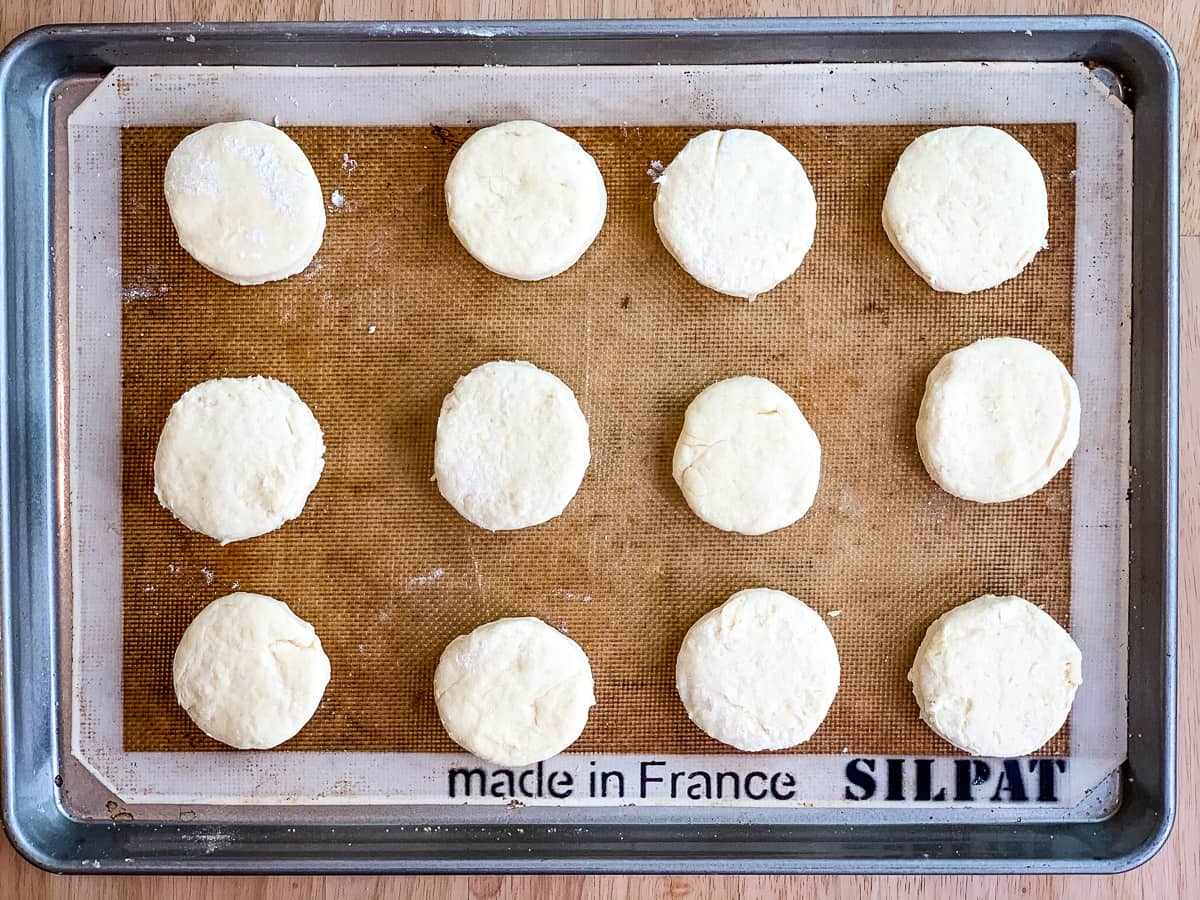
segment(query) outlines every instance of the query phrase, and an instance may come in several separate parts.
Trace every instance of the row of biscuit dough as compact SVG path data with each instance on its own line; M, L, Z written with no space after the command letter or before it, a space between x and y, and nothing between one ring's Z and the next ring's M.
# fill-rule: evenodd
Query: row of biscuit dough
M1051 739L1065 723L1082 676L1080 651L1070 637L1051 617L1021 597L985 595L948 611L928 628L908 676L923 720L941 737L972 754L1007 757L1031 754ZM841 669L836 643L822 617L810 607L785 591L757 588L740 591L695 622L686 634L676 660L676 689L690 719L714 740L746 752L782 750L807 742L825 720L839 688ZM582 733L596 700L589 658L575 641L535 617L496 619L454 639L443 651L434 675L433 694L441 722L452 741L485 761L502 766L526 766L565 751ZM240 749L269 749L295 736L314 714L330 678L330 663L313 628L273 597L241 592L215 599L189 624L174 655L173 678L178 701L199 728L218 741Z
M217 378L192 387L173 405L162 430L154 461L155 495L184 525L226 544L271 532L300 514L324 467L324 435L310 409L291 387L273 378ZM1066 368L1051 352L1032 342L1011 338L984 339L945 355L928 377L916 427L918 449L930 476L951 495L983 503L1005 502L1034 494L1067 464L1078 444L1080 412L1078 389ZM437 422L433 471L442 496L468 521L493 532L539 525L562 514L578 490L590 461L589 426L572 390L554 375L527 362L492 361L460 377L444 400ZM821 471L821 442L789 394L766 379L743 375L710 384L689 403L674 454L673 475L689 506L702 521L724 530L756 536L788 526L804 516L814 502Z
M958 126L921 134L901 155L889 183L882 211L882 225L899 254L934 290L966 293L992 288L1018 275L1045 244L1048 227L1047 195L1043 173L1029 152L1004 130L986 126ZM814 242L817 208L814 190L800 161L778 141L758 130L707 131L692 138L658 176L653 220L665 248L695 280L717 292L753 300L796 272ZM235 284L257 284L285 278L304 270L320 247L326 224L322 190L305 153L284 132L253 120L214 124L186 136L169 156L163 191L181 244L203 266ZM599 235L607 213L607 191L597 163L576 140L538 121L512 121L477 130L458 150L445 177L445 196L449 226L468 252L491 271L518 280L540 280L559 274L576 263Z

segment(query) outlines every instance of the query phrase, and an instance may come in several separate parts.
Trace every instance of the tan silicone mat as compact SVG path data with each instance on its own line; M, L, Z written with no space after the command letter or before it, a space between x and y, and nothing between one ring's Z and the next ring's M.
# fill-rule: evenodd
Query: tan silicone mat
M1070 589L1070 469L1029 499L1002 505L977 506L945 495L928 479L918 458L912 429L925 377L942 353L982 336L1013 335L1039 341L1071 366L1074 125L1010 127L1041 163L1050 192L1050 244L1019 279L971 297L933 293L889 246L878 219L889 170L920 127L794 127L765 129L794 151L811 175L819 205L815 246L796 275L752 304L711 293L688 278L662 247L652 225L650 160L670 160L697 128L567 128L596 157L610 192L607 224L591 249L567 274L535 284L507 280L482 269L458 244L446 224L441 183L466 130L433 128L288 128L308 154L326 193L341 191L317 259L302 276L260 287L236 287L203 270L177 246L162 195L160 173L185 128L127 129L122 141L124 658L124 744L128 751L216 749L175 704L171 682L171 656L184 627L206 603L236 586L277 596L314 624L332 660L333 678L317 715L287 749L451 752L431 697L431 677L440 650L454 636L501 615L537 615L568 633L590 654L599 701L575 750L596 753L725 752L689 723L673 689L673 656L688 625L737 589L764 584L792 592L826 615L842 656L842 686L827 720L800 752L951 753L920 721L904 675L924 629L940 612L984 592L1019 592L1066 624ZM283 378L309 403L326 432L326 469L302 516L274 534L224 547L177 524L153 496L152 462L159 430L174 399L199 380L251 374ZM559 520L517 533L487 534L458 517L431 482L434 428L442 399L460 373L496 358L528 360L557 374L574 389L591 426L592 464L577 496ZM822 480L814 507L798 524L765 537L720 533L692 516L671 477L671 455L686 406L700 388L740 373L769 377L796 398L824 445ZM1065 731L1046 750L1066 754Z

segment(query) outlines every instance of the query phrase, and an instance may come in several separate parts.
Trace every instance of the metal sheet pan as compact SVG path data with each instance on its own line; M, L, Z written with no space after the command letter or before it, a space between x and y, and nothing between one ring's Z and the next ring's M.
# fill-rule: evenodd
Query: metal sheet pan
M1139 22L1112 18L1043 19L781 20L685 22L76 26L44 28L17 39L0 60L0 94L3 98L3 239L2 444L4 821L15 845L37 864L59 871L721 871L1043 871L1106 872L1136 866L1163 844L1173 815L1177 322L1177 71L1161 37ZM782 816L770 822L659 822L636 814L565 828L492 816L469 825L430 822L426 828L396 828L384 808L293 821L284 816L232 816L226 821L91 821L73 817L62 793L83 780L64 766L62 719L57 713L70 647L58 600L67 542L66 486L58 452L64 384L65 219L54 202L59 153L54 126L70 103L114 66L170 63L284 65L575 64L932 61L1086 61L1113 71L1134 113L1133 300L1131 475L1129 754L1120 807L1102 823L1035 821L959 825L946 821L917 827L886 816Z

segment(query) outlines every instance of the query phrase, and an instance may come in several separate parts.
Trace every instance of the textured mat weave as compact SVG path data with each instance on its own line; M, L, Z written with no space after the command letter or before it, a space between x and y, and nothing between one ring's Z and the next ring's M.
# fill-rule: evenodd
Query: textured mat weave
M186 129L129 129L123 133L122 229L123 324L124 738L127 751L217 749L175 704L170 673L174 646L195 612L235 586L279 597L315 626L332 660L333 678L319 712L287 749L450 752L430 694L433 667L451 637L501 615L537 615L570 634L590 654L599 701L575 750L594 752L724 752L689 723L673 689L674 654L690 623L739 588L762 585L788 590L827 615L843 661L842 688L826 722L799 752L936 753L952 751L920 722L905 675L924 628L942 611L984 592L1020 593L1067 624L1070 589L1070 470L1027 500L985 507L953 499L931 483L918 460L913 429L925 377L942 353L982 336L1015 335L1043 343L1071 366L1074 125L1011 127L1043 166L1050 194L1050 245L1020 278L992 291L967 297L935 294L895 255L878 222L883 193L896 158L921 127L806 127L765 129L798 154L815 186L819 207L815 246L796 275L752 304L711 293L684 275L659 242L652 223L649 161L669 161L697 128L568 128L597 159L609 189L608 220L593 248L567 274L535 284L510 281L484 270L459 246L446 223L441 183L456 147L469 132L436 128L292 128L332 202L324 246L307 272L281 283L242 288L220 280L187 257L175 240L160 185L165 160ZM168 408L186 388L207 378L251 374L280 377L308 402L325 430L328 465L303 515L274 534L222 548L180 526L154 499L151 461ZM458 375L493 358L528 360L557 374L574 389L591 426L593 461L578 495L562 517L535 529L492 536L457 517L430 480L435 422L441 402ZM768 377L794 396L823 442L823 477L813 510L788 530L753 538L720 533L692 516L671 477L671 455L687 404L704 385L740 373ZM1046 750L1065 755L1065 729Z

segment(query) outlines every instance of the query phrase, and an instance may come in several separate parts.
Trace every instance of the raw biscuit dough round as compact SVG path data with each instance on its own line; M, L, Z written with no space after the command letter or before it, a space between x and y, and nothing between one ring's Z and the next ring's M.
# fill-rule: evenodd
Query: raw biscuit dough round
M908 676L923 720L941 737L971 754L1006 758L1032 754L1050 740L1065 723L1082 678L1080 650L1066 631L1053 618L1022 597L985 595L954 608L939 617L927 630Z
M769 380L748 375L720 381L704 389L689 405L673 456L673 475L691 509L702 520L722 530L755 536L786 527L805 515L813 503L820 477L821 449L818 438L793 399Z
M1043 487L1064 467L1076 449L1079 437L1080 403L1076 382L1055 355L1035 342L1007 337L983 339L945 355L929 374L916 425L917 446L928 473L939 486L957 497L982 503L1003 502L1027 496Z
M516 280L539 280L554 276L574 265L596 238L606 217L607 197L604 180L594 160L578 142L556 129L535 121L512 121L481 129L470 136L458 150L447 172L445 194L450 227L468 252L488 269Z
M764 588L737 591L724 604L701 617L686 634L676 661L676 688L691 720L708 735L721 742L744 751L781 750L807 741L826 717L840 684L840 663L836 645L822 617L805 603L782 591Z
M459 379L443 403L437 425L434 459L436 481L443 497L467 520L490 531L514 530L540 524L560 515L577 492L590 460L588 424L571 389L557 377L526 362L495 361L481 365Z
M473 754L498 766L523 766L542 761L562 752L580 736L586 724L589 710L595 703L593 679L587 655L574 640L535 617L500 618L452 640L441 655L434 677L434 695L441 721L452 740Z
M653 209L656 228L666 248L686 272L703 285L721 293L753 300L757 295L769 291L795 272L812 246L816 222L816 199L802 164L779 142L762 132L736 129L727 131L709 131L692 138L661 173Z
M902 153L887 188L882 214L883 227L895 248L915 272L937 291L965 293L990 289L1018 275L1045 245L1048 228L1047 190L1041 169L1027 149L1007 132L987 126L960 126L929 131L913 141Z
M191 387L172 407L160 436L154 464L155 492L161 504L186 526L226 544L269 533L300 514L324 467L323 433L311 410L288 384L269 378L255 376L243 378L217 378Z
M181 245L198 262L221 277L238 284L249 285L284 279L305 269L321 246L326 222L322 188L305 153L285 132L259 122L249 120L214 124L187 135L173 150L165 167L164 188L168 208Z
M214 600L203 609L186 629L174 655L173 680L177 701L201 730L220 742L239 749L268 749L296 735L316 711L330 678L330 663L312 626L294 614L285 603L264 595L239 591Z

